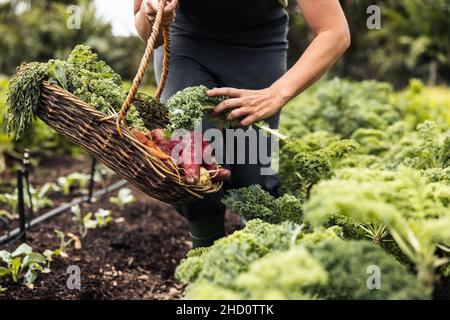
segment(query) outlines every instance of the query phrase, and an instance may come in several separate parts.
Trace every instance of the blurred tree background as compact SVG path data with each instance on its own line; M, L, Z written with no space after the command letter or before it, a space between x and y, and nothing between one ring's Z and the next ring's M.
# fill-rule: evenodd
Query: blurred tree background
M449 83L450 79L450 0L384 0L380 1L368 0L341 0L341 4L348 19L352 36L352 45L343 58L333 69L331 74L358 80L367 79L374 79L388 81L399 87L405 86L411 77L419 78L425 82L432 85L438 83ZM290 51L290 62L294 61L306 47L312 36L302 16L298 11L296 1L290 1L289 8L291 20L291 26L289 35ZM366 23L369 16L366 9L371 5L378 5L381 9L381 29L369 30Z
M138 38L133 36L127 37L113 36L111 24L98 19L93 1L85 0L10 0L0 4L0 48L0 74L12 75L17 67L22 61L46 61L52 58L66 59L72 48L77 44L84 43L93 47L103 59L113 66L116 71L126 79L132 78L138 66L145 47L144 43ZM71 12L67 7L71 5L78 5L81 9L81 24L79 29L70 29L66 26ZM130 0L130 14L132 14L132 9Z
M399 87L405 86L411 77L419 78L429 84L448 83L450 78L450 0L385 0L381 1L367 0L342 0L341 2L350 24L352 36L352 46L341 61L330 71L329 76L338 76L351 78L356 80L373 79L388 81ZM135 36L119 37L113 35L111 26L97 17L93 1L85 0L11 0L0 3L0 74L11 75L22 61L45 61L51 58L64 58L77 43L88 43L125 79L131 79L134 75L144 49L144 43ZM296 1L291 0L288 9L290 13L289 52L289 63L293 63L312 39L312 35L296 5ZM368 18L367 7L374 4L381 6L381 30L369 30L365 24ZM66 6L74 4L80 6L82 10L81 28L72 30L65 25L70 14ZM152 77L152 72L147 73Z

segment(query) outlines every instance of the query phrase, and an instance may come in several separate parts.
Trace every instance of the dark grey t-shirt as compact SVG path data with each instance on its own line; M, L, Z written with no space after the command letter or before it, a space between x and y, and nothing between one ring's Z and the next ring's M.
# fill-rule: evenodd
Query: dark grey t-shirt
M275 46L286 47L287 43L286 39L288 20L287 13L283 7L278 1L270 0L228 0L224 1L216 0L181 0L176 19L172 27L172 33L197 37L219 42L224 44L241 45L250 47L269 46Z

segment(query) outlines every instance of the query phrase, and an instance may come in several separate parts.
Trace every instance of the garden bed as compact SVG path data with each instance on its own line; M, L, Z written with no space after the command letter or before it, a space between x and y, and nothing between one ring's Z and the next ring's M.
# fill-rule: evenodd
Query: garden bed
M170 206L150 198L132 187L137 202L122 211L108 200L111 195L95 200L93 204L82 204L82 212L95 211L100 208L112 210L113 221L105 227L89 231L86 237L82 239L82 250L77 250L72 246L67 249L68 258L57 257L51 266L51 272L47 274L40 274L31 290L21 283L13 283L7 278L2 278L0 285L8 289L0 295L0 299L179 299L185 287L174 279L174 270L191 246L188 233L184 219ZM78 227L72 220L72 213L68 212L35 227L27 233L27 242L35 252L42 252L47 249L56 249L59 240L53 230L58 229L64 232L78 234ZM76 161L63 157L56 157L42 162L39 174L30 178L39 186L73 170L88 172L90 161L86 156ZM69 265L78 265L81 271L81 289L68 289L66 282L69 276L66 272ZM236 216L230 216L227 224L229 230L235 230L240 222ZM0 249L12 251L19 245L19 241L3 245ZM54 199L56 205L71 199L62 198Z

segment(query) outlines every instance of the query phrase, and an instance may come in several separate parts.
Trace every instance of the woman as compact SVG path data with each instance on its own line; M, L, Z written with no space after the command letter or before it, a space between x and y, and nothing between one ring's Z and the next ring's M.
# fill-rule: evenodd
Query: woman
M162 97L163 101L179 90L189 86L204 85L211 89L207 95L214 96L225 95L230 97L215 108L214 112L219 113L229 110L228 120L239 119L242 126L248 126L257 121L264 120L273 128L277 129L281 109L287 102L307 88L325 73L350 45L350 36L347 22L338 0L298 0L298 4L315 37L293 67L286 71L287 38L288 17L285 8L287 0L167 0L163 18L163 25L170 25L171 40L171 61L167 84ZM242 187L257 183L273 194L279 185L275 175L261 175L261 167L271 165L259 163L253 164L224 164L233 172L230 182L224 186L224 191L199 201L181 206L178 210L187 218L194 247L208 246L216 239L224 235L224 218L225 208L220 201L225 189ZM144 41L148 39L158 6L158 0L135 0L134 6L136 29ZM155 68L158 79L161 71L162 55L160 48L155 55ZM204 120L203 130L212 126ZM157 43L162 43L161 36Z

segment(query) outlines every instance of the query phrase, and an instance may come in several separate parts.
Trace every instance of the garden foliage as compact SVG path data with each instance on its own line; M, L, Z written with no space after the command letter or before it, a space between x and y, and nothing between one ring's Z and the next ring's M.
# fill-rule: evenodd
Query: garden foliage
M249 221L244 229L217 241L212 247L193 251L178 267L176 275L182 281L188 283L186 299L429 299L438 292L449 295L449 288L443 288L449 277L450 246L450 120L448 115L449 97L442 88L425 88L420 82L413 80L403 92L394 92L390 85L371 81L359 83L336 79L315 86L285 108L281 129L292 138L282 144L280 151L280 174L283 184L280 195L274 197L257 185L230 191L223 201L229 210L246 217ZM375 266L381 275L381 290L370 290L370 274Z

